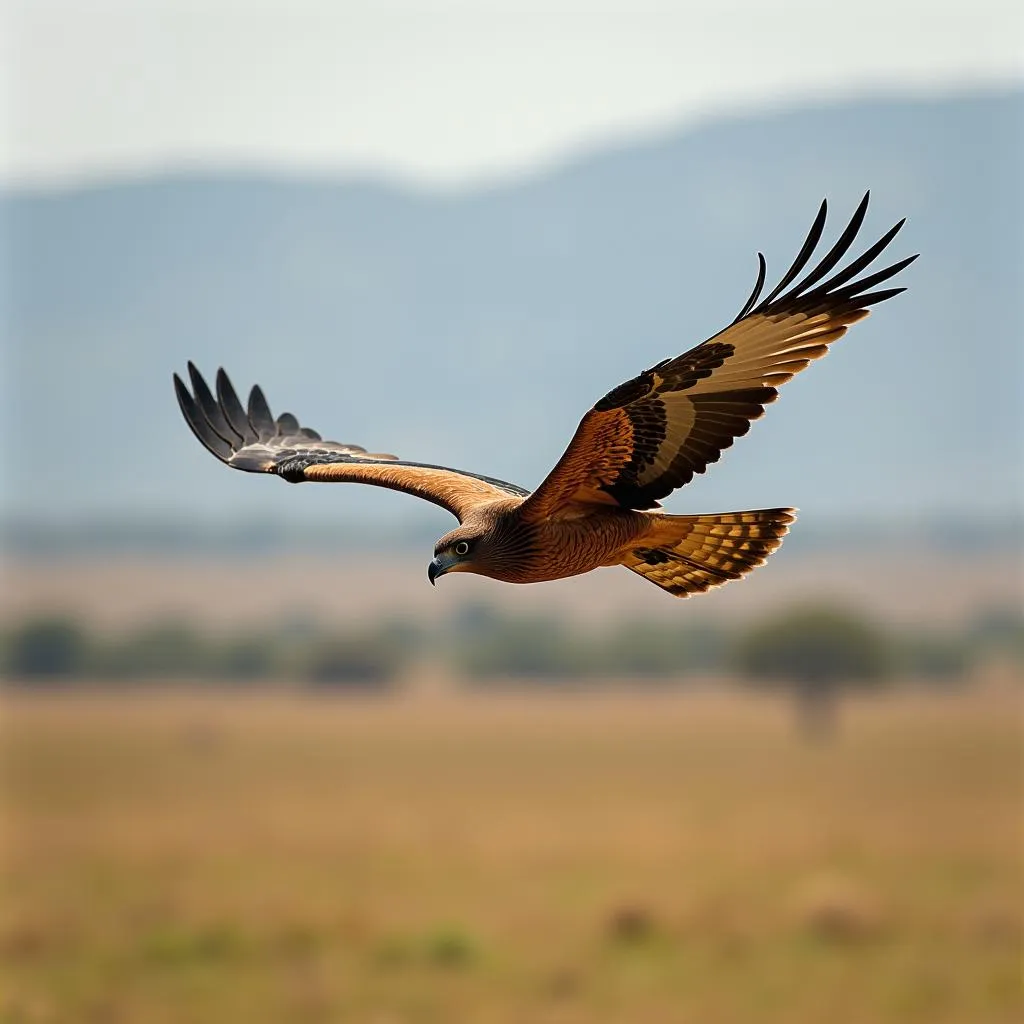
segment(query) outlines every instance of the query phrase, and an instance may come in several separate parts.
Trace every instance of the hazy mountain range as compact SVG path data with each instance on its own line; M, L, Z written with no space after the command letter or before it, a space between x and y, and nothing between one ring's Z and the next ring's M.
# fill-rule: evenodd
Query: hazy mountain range
M439 461L534 486L557 458L585 410L614 384L714 333L735 315L752 285L759 247L768 257L770 286L788 267L824 195L832 209L828 239L839 233L866 187L874 194L863 241L868 244L901 216L910 220L890 253L923 255L900 279L910 289L856 328L831 356L786 387L779 404L706 475L670 501L675 511L797 504L808 517L852 520L930 514L1004 515L1019 504L1023 487L1021 285L1024 278L1024 93L927 100L874 100L720 121L587 153L544 173L469 191L439 194L383 181L307 179L262 173L171 174L56 191L9 190L0 201L6 267L6 514L57 519L153 512L194 520L247 521L280 512L294 522L447 519L410 499L363 489L298 488L226 472L193 441L175 407L170 376L191 358L210 374L223 363L241 388L259 380L275 412L289 410L328 436L424 461Z

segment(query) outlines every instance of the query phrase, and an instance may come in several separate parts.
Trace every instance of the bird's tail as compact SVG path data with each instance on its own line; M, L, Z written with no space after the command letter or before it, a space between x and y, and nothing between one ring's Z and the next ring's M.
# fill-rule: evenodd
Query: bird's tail
M706 515L680 516L650 513L651 526L648 532L622 560L622 564L675 596L684 597L701 592L739 578L764 562L781 544L790 524L796 519L796 509L779 508Z

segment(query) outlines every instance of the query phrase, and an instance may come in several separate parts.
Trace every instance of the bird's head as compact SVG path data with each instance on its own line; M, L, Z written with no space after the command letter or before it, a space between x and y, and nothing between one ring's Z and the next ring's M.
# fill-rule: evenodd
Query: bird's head
M439 539L435 546L434 557L428 566L428 580L434 585L437 578L450 572L473 572L487 575L483 565L486 558L486 536L477 528L464 524Z

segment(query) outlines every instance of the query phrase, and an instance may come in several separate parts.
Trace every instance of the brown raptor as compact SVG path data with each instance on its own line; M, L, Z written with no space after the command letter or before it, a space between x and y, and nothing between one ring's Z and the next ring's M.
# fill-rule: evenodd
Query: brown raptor
M795 261L776 287L762 299L767 264L760 252L758 277L750 297L729 327L682 355L661 362L611 391L586 413L562 457L535 492L483 475L368 452L360 446L326 441L287 412L274 419L259 386L253 387L244 408L223 368L216 373L216 396L190 362L191 391L175 373L175 391L186 421L204 446L231 468L277 475L288 481L356 482L401 490L445 507L461 524L438 541L427 573L431 582L449 572L470 572L513 583L539 582L581 574L601 566L624 565L675 596L687 596L741 577L776 551L795 515L789 508L684 516L656 512L659 500L703 472L776 399L778 387L819 357L873 306L905 290L875 287L895 276L917 257L911 256L873 273L863 274L902 228L902 220L840 271L835 269L848 253L864 219L869 198L866 194L840 238L799 282L822 236L828 207L824 201Z

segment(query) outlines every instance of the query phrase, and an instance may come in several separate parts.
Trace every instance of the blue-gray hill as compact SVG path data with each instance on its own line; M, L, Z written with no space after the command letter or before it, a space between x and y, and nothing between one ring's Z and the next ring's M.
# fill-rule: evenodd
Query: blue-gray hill
M910 288L849 334L830 357L787 386L780 401L707 475L670 501L675 511L796 505L817 518L944 513L1005 514L1020 501L1022 453L1021 283L1024 279L1024 93L926 100L875 100L727 120L593 152L537 176L451 195L370 182L240 174L159 176L59 191L8 191L0 206L7 263L7 513L34 518L146 513L243 520L280 510L292 519L361 521L379 514L418 522L437 513L399 496L328 488L295 488L228 473L196 445L177 412L169 378L191 357L208 373L225 364L239 388L260 380L276 413L289 409L325 435L420 460L447 463L534 486L556 459L588 405L620 381L712 334L733 317L752 285L758 247L767 254L770 284L788 267L823 195L831 201L833 238L866 188L873 191L865 242L905 215L909 223L890 251L894 259L920 250L922 257L898 281Z

